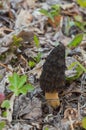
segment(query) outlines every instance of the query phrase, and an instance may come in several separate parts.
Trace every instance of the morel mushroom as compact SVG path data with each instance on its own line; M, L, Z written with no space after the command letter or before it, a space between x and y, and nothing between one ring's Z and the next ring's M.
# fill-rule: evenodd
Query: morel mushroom
M47 100L48 104L54 108L58 107L60 104L60 102L58 94L58 90L62 88L63 86L64 88L65 82L65 48L63 44L60 44L52 50L46 59L45 64L44 62L42 73L40 77L40 86L43 91L44 91L45 95L45 99Z

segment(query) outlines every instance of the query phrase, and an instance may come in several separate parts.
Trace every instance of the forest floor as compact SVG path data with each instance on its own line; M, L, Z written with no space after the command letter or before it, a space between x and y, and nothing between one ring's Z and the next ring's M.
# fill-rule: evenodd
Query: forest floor
M86 8L82 7L78 4L76 0L69 0L71 1L63 0L31 0L1 0L0 3L0 130L82 130L86 129ZM42 71L42 67L47 57L52 49L60 43L64 44L66 51L65 62L66 60L66 71L65 69L66 81L65 88L59 91L60 100L61 104L59 108L54 110L52 107L47 104L43 93L40 87L39 83L39 79ZM28 90L21 87L28 84ZM19 89L18 86L19 84L21 84Z

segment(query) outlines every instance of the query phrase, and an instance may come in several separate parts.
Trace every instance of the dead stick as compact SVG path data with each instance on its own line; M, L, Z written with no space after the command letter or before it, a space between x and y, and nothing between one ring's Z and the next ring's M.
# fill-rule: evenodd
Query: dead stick
M5 65L2 63L0 63L0 67L1 66L7 69L7 70L12 72L13 74L13 71Z

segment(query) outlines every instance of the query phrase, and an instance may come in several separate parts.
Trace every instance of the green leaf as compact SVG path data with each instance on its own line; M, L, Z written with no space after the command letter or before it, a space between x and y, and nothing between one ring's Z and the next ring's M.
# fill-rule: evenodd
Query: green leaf
M39 12L47 16L48 16L48 11L44 9L40 9Z
M1 105L2 108L6 108L6 109L10 108L10 102L8 100L4 100L2 104Z
M77 0L77 3L82 7L86 7L86 0Z
M53 23L54 21L54 17L52 13L50 13L52 12L48 13L48 17L52 20Z
M26 87L29 92L33 91L34 89L34 87L30 84L28 84L23 87Z
M70 64L72 65L68 66L68 69L71 70L74 66L76 70L76 74L74 76L70 77L66 77L66 80L71 80L69 81L77 79L80 77L83 72L85 72L86 74L86 70L84 66L77 61L72 63Z
M42 9L41 8L40 12L49 18L54 22L54 18L51 12L46 11L48 10Z
M68 70L71 70L76 64L77 66L77 61L72 63L68 66Z
M36 57L34 57L34 60L37 62L35 63L39 63L41 59L41 53L38 53Z
M18 85L19 77L20 76L16 73L14 73L13 76L12 76L8 78L11 85L15 87Z
M20 93L24 94L25 95L28 91L26 87L24 85L24 88L23 86L21 90L20 88Z
M13 86L9 86L9 89L14 92L18 89L17 88Z
M4 126L5 128L6 123L3 121L1 121L0 124L0 130L3 130Z
M86 128L86 118L85 116L82 120L82 126L85 130Z
M5 117L7 117L7 111L3 111L5 112L2 112L2 116Z
M20 93L19 90L20 89L16 86L17 87L12 86L9 86L9 89L13 92L14 92L17 97Z
M27 79L27 76L25 75L21 76L19 79L18 88L22 87L25 83Z
M53 14L53 16L56 16L60 14L61 9L60 5L56 4L51 7L52 11L51 9L51 14Z
M37 36L35 34L34 36L34 40L36 47L39 47L39 40Z
M17 47L20 47L21 46L20 42L24 40L20 37L17 37L15 34L13 37L13 45Z
M19 91L23 94L25 94L29 91L30 92L34 90L34 87L30 84L26 84L28 85L24 85L22 89Z
M81 64L79 64L81 63L77 61L77 63L84 72L86 73L86 68Z
M31 88L31 85L28 85L26 84L27 76L26 75L20 76L16 73L14 73L10 78L9 76L9 81L11 85L9 87L10 90L13 91L16 96L17 96L22 93L22 94L26 94L28 90L32 89ZM25 87L28 86L30 87ZM24 85L25 83L26 85Z
M54 6L53 4L51 8L59 11L61 7L60 6L59 4L55 4Z
M75 21L75 25L83 31L85 30L84 26L85 22L81 23L83 22Z
M79 34L77 35L76 35L74 39L68 44L68 47L73 47L73 48L79 45L81 42L83 38L83 34Z

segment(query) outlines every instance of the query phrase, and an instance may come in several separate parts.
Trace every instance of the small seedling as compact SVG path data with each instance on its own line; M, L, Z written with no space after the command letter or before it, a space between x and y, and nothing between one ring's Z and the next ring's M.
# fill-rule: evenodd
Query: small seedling
M68 45L69 48L74 48L78 46L81 42L83 38L83 34L79 34L75 36L75 37Z
M36 57L32 58L34 59L36 63L39 63L41 59L41 53L38 53Z
M54 22L54 18L51 13L44 9L41 9L40 12L49 18Z
M70 70L74 67L75 67L76 73L74 76L70 77L66 77L67 80L74 80L79 78L83 73L84 71L86 74L86 70L85 67L79 62L78 61L71 63L71 64L68 68L68 70ZM76 35L74 39L68 44L68 49L77 47L81 42L83 38L83 34L79 34L77 35Z
M37 48L41 47L40 46L38 37L35 35L34 36L34 41Z
M76 26L77 27L82 31L85 32L86 31L85 26L86 28L86 21L83 21L83 17L81 15L78 15L74 16L74 23Z
M27 84L26 82L27 80L27 76L26 75L20 76L16 73L13 74L13 75L9 77L9 80L10 84L9 89L14 92L14 93L17 97L19 94L26 94L28 91L32 91L34 88L31 84Z
M51 14L54 16L56 16L60 14L61 10L60 5L56 4L56 5L51 6Z
M21 46L20 42L22 41L22 38L19 37L19 39L15 34L13 37L13 45L17 47L20 47Z
M17 48L18 49L21 45L22 38L19 37L19 39L15 34L12 39L13 41L10 47L10 51L14 52L14 50L15 52Z
M77 27L82 31L85 32L86 30L85 31L86 23L86 22L82 21L84 22L82 22L75 20L75 22L74 22Z
M40 12L49 18L54 22L54 17L60 14L60 6L58 5L54 5L52 6L50 11L43 9L40 10Z
M83 73L84 71L86 74L86 68L81 64L77 61L77 62L70 63L72 64L67 68L70 70L74 67L75 67L76 73L73 77L66 77L67 80L74 80L79 78Z
M6 109L10 108L10 102L8 100L4 100L2 104L1 105L2 108L6 108Z
M29 64L30 68L32 68L37 64L33 61L29 61L28 66Z
M4 111L2 112L2 116L5 117L7 117L7 111L5 111L11 107L10 106L10 101L8 100L4 100L1 105L1 108L5 108L6 110Z
M29 61L28 65L31 67L29 68L31 68L35 67L36 63L39 63L41 59L41 53L38 53L36 57L33 57L33 61Z

